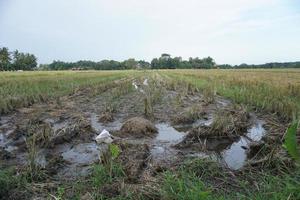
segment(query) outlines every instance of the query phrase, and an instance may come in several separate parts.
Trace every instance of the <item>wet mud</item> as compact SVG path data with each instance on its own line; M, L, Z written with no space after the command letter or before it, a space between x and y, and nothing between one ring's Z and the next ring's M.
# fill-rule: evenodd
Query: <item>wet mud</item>
M265 143L263 137L268 133L264 127L269 124L254 113L248 113L244 109L235 107L232 102L216 95L208 104L207 98L199 91L194 88L174 86L167 82L155 80L148 78L130 80L110 85L105 91L98 92L92 91L81 91L71 96L61 98L61 102L57 103L57 101L33 105L28 108L19 109L8 115L0 117L0 161L2 166L24 166L28 165L29 140L34 136L37 150L35 161L41 167L53 178L61 180L73 179L77 177L87 176L91 173L92 165L99 162L99 157L102 151L101 145L97 145L94 139L103 129L108 130L115 138L114 142L122 149L118 159L124 167L127 179L132 183L137 183L142 180L146 180L157 172L174 166L189 157L210 157L224 166L233 170L241 169L248 161L256 155L255 145ZM151 115L145 114L145 98L150 98Z

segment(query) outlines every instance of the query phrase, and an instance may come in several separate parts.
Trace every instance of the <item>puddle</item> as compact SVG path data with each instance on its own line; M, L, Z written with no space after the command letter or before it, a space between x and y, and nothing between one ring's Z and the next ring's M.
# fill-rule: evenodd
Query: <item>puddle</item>
M92 128L98 133L99 133L103 130L105 129L109 131L113 131L118 130L121 128L122 124L120 121L121 120L116 120L112 122L106 123L104 124L99 122L99 116L94 113L90 114L90 119Z
M0 145L1 147L5 145L5 143L4 134L2 133L0 133Z
M264 135L266 131L263 127L264 122L260 120L256 120L255 124L250 128L249 128L247 132L246 137L242 136L235 141L231 139L223 138L219 138L203 139L202 144L198 152L193 152L187 155L189 156L196 157L201 157L209 155L211 157L217 158L218 161L224 164L230 168L230 169L237 170L244 166L244 165L247 160L247 156L246 151L249 146L250 142L261 140Z
M153 145L151 149L151 154L153 158L153 160L158 161L175 161L174 157L177 155L178 151L174 148L171 146L181 141L186 134L187 133L183 132L177 130L171 126L165 123L161 123L156 125L158 129L158 134L154 140L153 141Z
M158 127L158 134L155 140L161 142L166 142L171 144L175 144L175 143L180 141L186 135L185 132L181 132L177 130L171 126L165 123L161 123L156 125L157 129Z
M52 128L54 132L54 133L59 130L65 127L67 127L68 123L67 121L61 121L63 122L53 123L53 124Z
M15 130L8 130L10 131L6 131L5 133L0 133L0 147L4 148L4 150L11 153L12 152L18 149L18 147L16 146L10 145L11 141L11 140L7 138L8 135L14 131Z
M61 154L63 158L67 163L65 167L58 172L59 177L60 176L70 177L79 176L83 176L87 175L92 167L92 164L98 161L99 160L100 148L95 142L90 142L92 143L83 143L73 146L69 144L58 145L56 149L56 154Z
M230 147L230 148L226 150L221 153L222 158L227 166L232 169L236 170L240 168L244 165L244 161L245 162L247 157L246 154L246 150L242 148L243 146L247 147L249 141L247 141L243 136L238 142L234 142Z
M209 119L200 119L193 123L193 127L204 126L202 125L206 126L210 126L213 122L213 116L211 115L207 118Z
M72 148L68 147L64 149L63 150L62 155L64 159L65 160L73 164L81 165L84 164L88 165L93 163L98 160L100 151L99 148L96 143L82 143L77 145Z
M91 113L91 119L90 117L91 123L91 125L94 130L98 133L100 133L103 129L107 129L108 131L112 131L119 130L121 128L122 124L119 120L116 120L112 122L106 123L105 124L100 122L99 121L99 116L93 113L92 115Z
M231 102L232 101L224 99L220 99L218 100L217 101L217 106L220 107L224 107L228 106Z
M90 117L91 123L92 128L98 133L99 133L103 130L103 126L102 125L98 120L99 120L97 115L93 113Z
M222 157L224 161L229 168L237 170L238 169L242 167L245 163L247 159L246 150L245 148L248 148L250 143L252 139L254 141L258 141L262 138L266 131L263 127L264 122L260 120L259 120L257 121L256 121L255 125L251 127L248 131L247 136L249 138L243 137L241 137L239 141L235 142L231 145L229 149L224 150L221 154ZM250 138L251 140L247 139Z
M37 164L44 168L45 168L47 163L46 158L46 150L42 149L38 151L37 154L35 161Z
M247 136L253 140L253 141L257 141L261 140L263 136L264 136L266 131L265 130L263 127L264 123L262 120L258 120L256 124L248 131Z
M177 131L182 132L188 132L190 129L195 128L201 126L210 126L213 122L213 115L211 115L213 114L209 115L207 119L201 119L197 120L193 123L190 124L176 125L174 127Z

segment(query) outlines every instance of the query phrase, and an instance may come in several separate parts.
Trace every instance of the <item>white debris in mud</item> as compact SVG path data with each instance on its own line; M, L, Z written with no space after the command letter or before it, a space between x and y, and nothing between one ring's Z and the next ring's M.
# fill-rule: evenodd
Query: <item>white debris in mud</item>
M148 86L148 79L145 79L143 83L143 85Z
M135 87L136 90L139 90L141 93L146 93L144 91L142 88L139 88L135 81L132 82L132 84ZM147 84L148 85L148 81L146 81L147 79L144 82L143 84L145 85ZM146 82L145 82L146 81Z
M133 81L132 84L135 88L137 91L138 87L135 81Z
M95 139L98 144L100 144L104 143L109 144L113 142L112 136L105 128Z

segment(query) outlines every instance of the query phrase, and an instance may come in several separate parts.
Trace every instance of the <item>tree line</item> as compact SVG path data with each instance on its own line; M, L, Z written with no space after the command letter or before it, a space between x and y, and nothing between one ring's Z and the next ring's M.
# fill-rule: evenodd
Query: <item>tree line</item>
M138 68L149 69L151 64L143 60L137 61L134 59L129 59L122 62L117 61L113 60L103 60L99 62L80 60L82 61L72 62L54 61L50 64L41 64L39 68L41 69L48 70L87 70L91 69L98 70L115 70L136 69L140 69Z
M227 64L217 65L213 58L209 57L201 58L194 58L190 57L188 60L184 60L180 57L176 57L172 58L170 54L163 53L159 58L153 58L151 62L149 62L142 60L136 60L132 58L122 61L108 60L104 60L97 62L85 60L81 60L76 62L65 62L56 60L49 64L41 64L37 68L37 59L35 55L27 53L23 53L16 50L10 53L7 47L0 47L0 71L27 70L88 70L92 69L97 70L114 70L137 69L211 69L215 68L228 69L259 68L300 68L300 62L292 62L278 63L278 62L255 65L242 64L238 65L231 65Z
M245 63L238 65L219 65L219 68L230 69L230 68L237 69L246 69L253 68L251 69L265 68L269 69L274 68L300 68L300 63L299 61L297 62L274 62L262 64L256 64L258 65L250 64L245 64Z
M136 60L132 58L126 60L121 62L112 60L103 60L99 62L87 61L68 62L58 61L54 61L50 64L46 64L40 65L40 69L51 70L71 70L69 69L78 70L86 70L90 69L101 70L113 70L136 69L186 69L190 68L201 69L201 68L206 69L216 68L216 64L211 57L200 59L198 57L194 58L190 58L189 60L184 60L180 57L176 57L172 58L170 54L162 54L159 58L155 58L150 62L142 60Z
M214 59L210 57L204 58L201 59L197 57L195 58L190 57L189 60L184 60L180 57L176 57L172 58L170 54L162 54L161 57L157 58L154 58L151 62L151 68L154 69L193 69L208 69L215 68L217 67L215 62Z
M25 70L32 70L37 68L37 59L35 55L28 53L18 52L20 51L16 50L12 52L10 52L8 48L4 47L3 47L1 48L0 49L0 71L6 71Z

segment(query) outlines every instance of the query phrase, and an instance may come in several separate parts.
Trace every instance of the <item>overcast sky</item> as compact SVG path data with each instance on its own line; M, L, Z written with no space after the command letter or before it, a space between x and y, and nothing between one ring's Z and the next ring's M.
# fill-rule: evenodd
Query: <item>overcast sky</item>
M17 49L21 51L33 53L38 57L39 63L48 63L54 60L74 61L87 59L97 61L105 59L123 60L129 58L143 59L149 61L154 57L159 57L161 53L169 53L173 56L182 56L185 60L189 57L202 57L211 56L219 63L239 64L244 63L262 63L276 61L300 61L300 0L294 0L156 0L10 0L0 0L0 46L5 46L12 50Z

